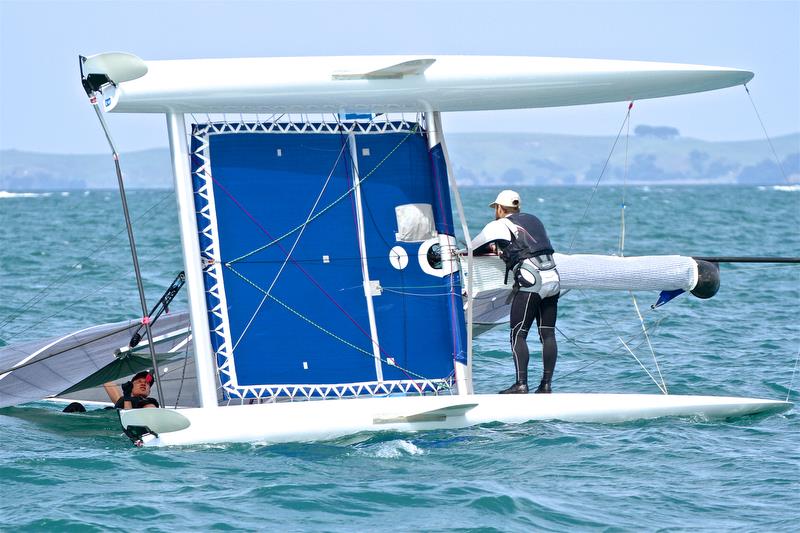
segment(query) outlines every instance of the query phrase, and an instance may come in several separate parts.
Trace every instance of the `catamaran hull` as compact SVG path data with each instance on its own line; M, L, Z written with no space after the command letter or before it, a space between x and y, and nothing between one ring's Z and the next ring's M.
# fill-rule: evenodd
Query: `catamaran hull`
M377 398L263 404L170 410L164 409L145 409L121 411L120 418L123 428L146 427L153 433L141 438L144 446L162 446L242 442L273 443L323 441L363 432L392 431L400 432L459 428L492 422L521 423L530 421L557 420L573 422L614 423L663 417L700 417L706 419L721 419L760 414L771 414L786 411L792 407L791 403L782 401L729 397L625 394L554 394L518 396L501 395Z
M440 112L553 107L648 99L713 90L747 83L753 76L752 72L722 67L634 61L536 57L490 56L369 56L209 59L146 61L129 54L109 53L89 57L84 66L86 73L104 74L118 83L102 87L104 111L130 113L344 113Z

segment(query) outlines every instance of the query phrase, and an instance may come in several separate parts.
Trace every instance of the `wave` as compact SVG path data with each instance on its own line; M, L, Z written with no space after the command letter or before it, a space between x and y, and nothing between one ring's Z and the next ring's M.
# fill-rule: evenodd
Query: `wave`
M794 184L790 185L777 185L766 187L768 186L761 186L757 188L760 190L771 190L789 192L796 192L800 191L800 184Z
M374 457L386 459L392 459L407 456L424 455L425 451L406 439L398 439L374 444L360 448L360 452L364 455Z
M48 197L53 194L49 192L45 193L19 192L0 191L0 199L5 198L16 198L39 197Z

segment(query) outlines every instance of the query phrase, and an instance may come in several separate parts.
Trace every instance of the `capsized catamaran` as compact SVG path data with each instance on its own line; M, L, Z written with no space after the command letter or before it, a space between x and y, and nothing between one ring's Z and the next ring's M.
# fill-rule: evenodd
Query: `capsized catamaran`
M497 395L472 393L472 336L508 313L502 304L510 288L503 284L503 263L496 257L473 257L472 249L458 250L451 193L466 241L469 234L441 128L440 112L563 106L661 97L724 88L749 82L753 73L725 68L643 62L517 57L395 56L144 61L127 53L108 53L81 59L83 83L102 121L103 112L165 113L171 150L190 309L192 364L173 365L188 349L188 330L173 316L172 337L154 324L152 360L172 372L193 373L196 392L190 403L160 399L179 408L120 410L122 429L138 444L152 446L221 442L277 442L326 439L366 431L454 428L495 421L510 423L550 419L609 422L666 416L726 417L785 411L792 404L776 400L698 396L609 394ZM627 257L560 255L556 258L563 288L687 291L701 297L712 297L719 285L718 270L707 262L679 256ZM0 405L8 404L7 387L15 374L45 358L52 346L32 356L1 351ZM99 366L65 383L36 391L54 394L100 384ZM103 348L105 366L134 356L118 348L117 356ZM158 338L167 343L156 355Z

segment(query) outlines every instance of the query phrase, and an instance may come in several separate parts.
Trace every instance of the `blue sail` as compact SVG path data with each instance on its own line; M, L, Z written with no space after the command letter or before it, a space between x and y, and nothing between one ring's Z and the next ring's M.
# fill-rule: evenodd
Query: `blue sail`
M284 395L313 397L408 392L436 392L451 386L455 360L464 361L466 349L459 272L438 255L453 227L444 162L428 149L426 136L416 124L387 123L386 131L355 132L351 135L339 124L315 124L310 133L287 127L271 130L260 124L196 124L192 140L192 165L201 252L206 261L205 280L210 328L223 392L227 398L261 398Z

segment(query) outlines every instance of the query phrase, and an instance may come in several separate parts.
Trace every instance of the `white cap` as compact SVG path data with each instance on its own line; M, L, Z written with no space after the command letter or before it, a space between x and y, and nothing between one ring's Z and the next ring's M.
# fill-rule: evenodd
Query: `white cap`
M489 204L489 207L495 208L498 205L505 207L512 207L519 208L521 204L520 197L518 193L512 190L502 190L498 195L496 199L493 203Z

